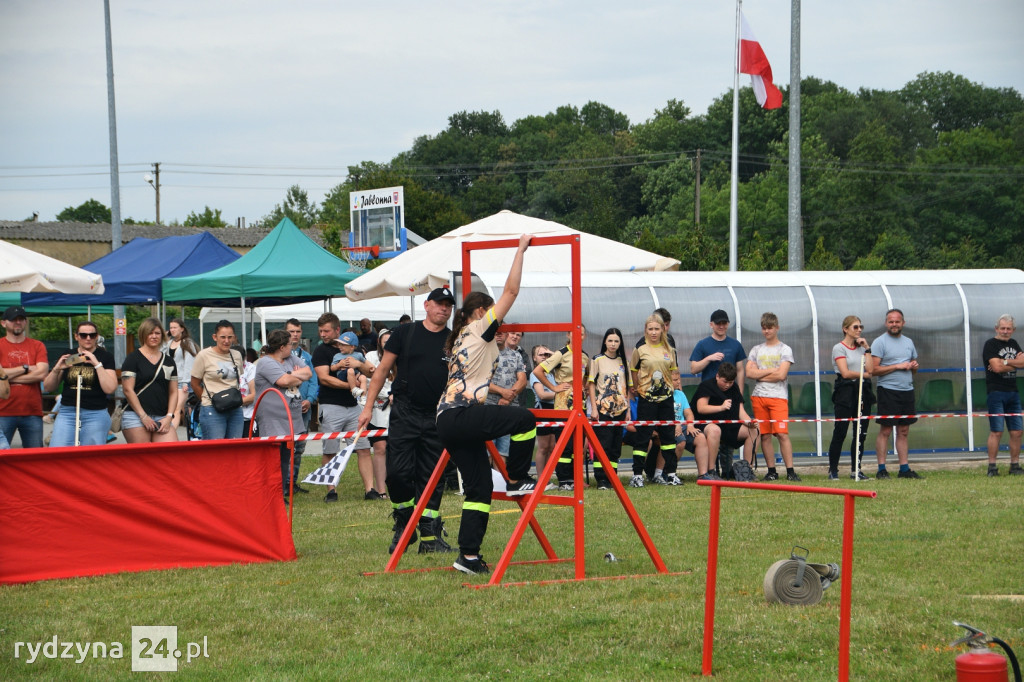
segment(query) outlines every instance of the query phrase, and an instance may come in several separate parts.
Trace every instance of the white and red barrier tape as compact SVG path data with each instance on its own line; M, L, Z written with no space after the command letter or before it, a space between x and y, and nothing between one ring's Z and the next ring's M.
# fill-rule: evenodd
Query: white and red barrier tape
M294 441L310 441L348 439L360 435L366 437L387 436L387 429L375 429L361 432L352 431L344 432L323 432L299 434L294 437ZM590 422L593 427L622 426L658 426L696 423L691 421L674 421L638 420L636 421L594 421ZM862 418L873 420L883 419L938 418L967 417L962 413L928 413L915 415L866 415ZM853 422L857 421L857 417L843 418L828 417L819 419L813 418L794 418L783 420L751 420L752 422L779 423L795 423L838 422L842 421ZM1022 415L1015 413L975 413L970 415L977 418L998 417L1013 417ZM744 420L698 420L703 424L745 424ZM252 440L280 441L290 441L291 437L287 435L280 436L258 436ZM565 421L538 421L536 427L559 427L564 426Z

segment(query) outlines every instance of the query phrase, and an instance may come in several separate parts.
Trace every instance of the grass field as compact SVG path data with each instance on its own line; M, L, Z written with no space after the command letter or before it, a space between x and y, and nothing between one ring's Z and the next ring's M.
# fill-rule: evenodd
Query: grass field
M364 577L362 572L383 570L391 525L388 503L362 501L356 476L346 474L339 504L326 505L316 493L297 499L294 532L299 561L118 575L0 587L0 679L104 679L130 677L131 625L177 625L179 647L206 639L209 657L178 665L188 679L628 679L659 680L700 678L709 490L692 484L630 490L630 495L670 570L681 575L474 590L461 587L468 577L448 570ZM963 620L1000 637L1024 655L1024 531L1024 477L1003 476L989 480L980 466L923 471L926 481L868 481L879 497L857 503L850 677L861 680L951 680L956 654L947 644L960 635L950 621ZM717 680L830 680L837 672L839 585L828 588L821 603L810 608L766 604L761 587L766 569L798 544L809 549L811 562L840 562L841 497L727 490L723 494L715 657ZM612 492L586 491L588 575L650 574L654 569ZM61 641L127 643L123 659L60 660L15 658L15 642L48 642L56 634ZM483 552L494 565L517 519L513 504L497 502ZM537 515L560 555L571 552L571 513L568 508L542 507ZM571 577L571 563L540 566L512 566L507 581L533 581ZM402 568L449 566L454 556L418 556L413 547ZM461 497L446 493L442 510L455 543ZM805 484L842 487L853 482L826 483L824 467L801 469ZM540 547L528 532L516 560L542 559ZM607 551L619 558L614 564L602 560Z

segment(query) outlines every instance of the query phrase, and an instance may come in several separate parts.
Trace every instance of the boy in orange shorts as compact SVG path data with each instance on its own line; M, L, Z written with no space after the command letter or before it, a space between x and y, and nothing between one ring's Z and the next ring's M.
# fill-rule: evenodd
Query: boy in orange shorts
M776 436L787 473L787 481L801 481L793 467L793 452L788 430L788 371L794 360L792 349L778 339L779 325L778 318L774 313L766 312L761 316L761 327L765 342L754 347L749 353L746 368L746 376L757 381L750 397L754 414L759 423L762 448L768 469L763 481L775 481L779 478L776 472L772 436Z

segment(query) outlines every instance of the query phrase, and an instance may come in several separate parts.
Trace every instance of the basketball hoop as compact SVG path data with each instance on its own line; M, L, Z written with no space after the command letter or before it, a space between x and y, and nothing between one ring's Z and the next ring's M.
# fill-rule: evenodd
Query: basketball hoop
M373 246L342 247L343 256L349 265L349 270L353 272L365 272L368 261L379 256L380 246Z

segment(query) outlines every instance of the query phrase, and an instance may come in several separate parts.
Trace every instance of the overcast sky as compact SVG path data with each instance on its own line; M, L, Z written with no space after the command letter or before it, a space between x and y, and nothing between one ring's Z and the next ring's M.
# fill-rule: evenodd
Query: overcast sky
M384 163L410 147L415 137L441 132L452 112L499 109L506 122L596 100L642 123L670 99L681 99L698 115L732 86L735 5L727 0L648 0L644 2L554 0L497 2L379 0L375 2L232 0L176 0L162 3L111 0L122 217L154 219L154 191L142 178L153 162L161 161L161 219L166 223L208 206L222 209L224 219L256 221L282 201L288 186L298 183L317 201L345 177L346 167L366 160ZM43 221L90 198L111 204L103 0L1 0L0 9L0 219L19 220L38 212ZM1024 88L1024 0L976 0L805 2L802 11L802 72L850 88L898 89L924 71L951 71L991 87ZM790 1L747 0L743 11L773 66L775 83L789 84Z

